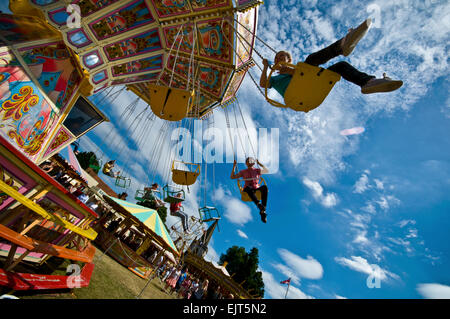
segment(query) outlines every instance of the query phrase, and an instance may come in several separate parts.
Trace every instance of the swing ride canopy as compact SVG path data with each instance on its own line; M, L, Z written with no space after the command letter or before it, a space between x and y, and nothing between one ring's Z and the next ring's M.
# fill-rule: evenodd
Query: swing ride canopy
M146 230L150 232L154 236L158 243L178 256L179 254L175 245L165 225L159 216L156 210L155 210L142 206L112 197L105 195L104 197L107 202L114 208L126 214L130 214L133 220L136 221L144 226Z
M149 85L157 83L175 88L186 89L193 83L196 91L193 103L195 107L186 116L201 118L210 112L214 107L232 102L249 67L253 65L251 57L256 33L258 0L104 0L30 0L28 1L11 1L10 6L13 12L37 16L58 30L66 45L71 49L84 73L86 80L83 86L84 94L89 95L111 86L124 85L150 105ZM68 4L79 6L81 18L77 24L76 9Z

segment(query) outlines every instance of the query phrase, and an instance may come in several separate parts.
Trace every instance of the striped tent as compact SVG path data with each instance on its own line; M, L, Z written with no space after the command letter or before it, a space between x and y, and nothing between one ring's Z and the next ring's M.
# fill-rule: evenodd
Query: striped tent
M105 195L104 197L114 208L120 207L130 214L136 219L149 229L153 235L156 235L159 243L164 245L177 255L179 254L175 245L165 225L159 216L156 210L135 204L122 200L109 196Z

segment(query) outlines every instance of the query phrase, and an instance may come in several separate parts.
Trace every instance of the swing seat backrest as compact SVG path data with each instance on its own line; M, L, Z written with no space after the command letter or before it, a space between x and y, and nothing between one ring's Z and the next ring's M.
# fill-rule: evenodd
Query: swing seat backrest
M269 99L266 91L266 100L273 105L280 107L288 107L296 111L308 112L318 107L325 99L335 84L340 80L341 76L335 72L322 68L300 62L295 65L285 63L285 65L295 69L294 74L285 92L284 99L285 105ZM273 68L276 69L278 65Z
M202 222L207 222L216 219L220 219L220 215L218 210L214 207L208 207L206 206L198 209L199 213L200 219Z
M170 121L177 121L182 120L191 109L193 104L193 98L195 91L191 90L192 91L176 88L172 88L155 84L149 84L150 106L155 115L162 119Z
M242 179L238 179L237 181L238 187L240 191L241 196L241 200L245 202L250 202L252 201L248 194L249 193L244 192L244 182ZM260 202L261 200L261 193L258 189L255 193L256 197ZM260 185L266 185L266 184L265 180L261 177L261 181Z
M185 195L184 190L180 189L181 190L171 190L169 189L169 185L167 185L163 187L163 192L164 202L169 203L176 203L181 202L185 200ZM178 194L181 194L181 197L177 197Z
M128 188L131 184L131 180L132 179L121 176L117 176L116 178L115 185L119 187L126 188Z
M195 183L200 173L200 165L198 164L189 163L185 163L179 162L188 166L195 167L195 170L183 169L176 169L174 164L178 161L173 161L172 166L172 181L178 185L182 185L189 186Z
M191 172L180 170L172 170L172 181L178 185L182 185L189 186L195 183L197 178L200 174L197 172Z

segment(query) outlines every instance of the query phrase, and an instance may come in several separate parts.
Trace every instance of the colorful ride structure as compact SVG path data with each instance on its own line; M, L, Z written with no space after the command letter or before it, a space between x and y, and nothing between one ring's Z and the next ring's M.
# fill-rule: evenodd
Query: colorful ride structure
M4 270L0 270L0 285L7 285L15 289L41 289L42 285L34 285L29 275L12 271L20 264L39 265L54 256L87 263L78 280L83 285L88 284L93 267L91 263L94 251L90 243L98 234L89 227L97 215L39 168L40 164L103 122L108 120L89 98L94 93L111 91L114 86L119 87L118 94L125 88L149 105L154 115L168 122L208 118L216 107L225 106L232 102L249 68L253 65L252 54L256 30L258 0L75 0L9 0L9 7L13 14L0 13L0 236L0 254ZM193 184L200 172L199 167L188 163L175 163L172 158L173 182L186 187ZM118 187L127 187L132 181L124 174L115 180ZM178 200L171 189L164 196L165 201ZM64 282L60 277L47 280L47 288L52 288L51 282ZM165 135L170 128L167 124L161 130ZM151 122L155 117L141 117ZM46 274L39 282L44 283Z
M2 137L0 137L0 266L0 286L6 286L15 290L44 289L56 289L82 287L88 286L94 266L92 262L96 250L89 241L96 239L97 233L90 226L93 221L98 218L97 214L81 202ZM53 257L84 263L84 267L79 274L71 276L60 276L43 273L39 273L40 266ZM21 271L30 269L34 269L30 273Z
M37 24L49 34L59 39L56 45L67 50L73 64L80 72L71 73L69 68L65 77L73 81L73 92L81 89L86 96L113 85L124 85L149 104L157 116L176 121L188 116L201 117L209 113L215 106L223 105L232 100L252 62L251 55L257 23L257 6L263 2L255 0L182 0L178 1L134 0L88 0L78 1L56 0L10 0L10 7L14 14L33 18L28 24ZM11 17L7 16L3 19L11 19L11 26L6 30L10 42L16 32L25 37L36 39L36 32L23 28ZM174 118L166 117L171 111L156 110L157 105L176 104L183 100L189 101L189 107L177 117L181 104L173 110ZM237 32L247 41L238 40ZM60 99L68 98L67 94ZM174 102L167 102L173 98Z

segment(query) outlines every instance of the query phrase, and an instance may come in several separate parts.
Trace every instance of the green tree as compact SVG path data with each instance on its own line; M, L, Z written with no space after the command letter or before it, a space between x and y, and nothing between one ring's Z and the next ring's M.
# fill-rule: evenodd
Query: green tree
M86 170L89 166L90 167L97 173L99 172L100 168L100 164L98 159L95 153L93 152L81 152L76 155L81 167Z
M167 214L167 208L164 206L157 208L156 208L156 204L154 200L145 200L143 201L137 202L137 204L142 206L147 207L152 209L156 209L162 221L165 223L166 222Z
M248 254L244 247L232 246L227 250L225 254L221 254L219 264L223 265L226 260L229 264L226 266L227 270L230 274L234 274L233 279L239 283L245 282L241 285L253 294L259 297L264 297L264 283L262 277L262 272L257 271L259 262L259 253L257 248L252 248Z

